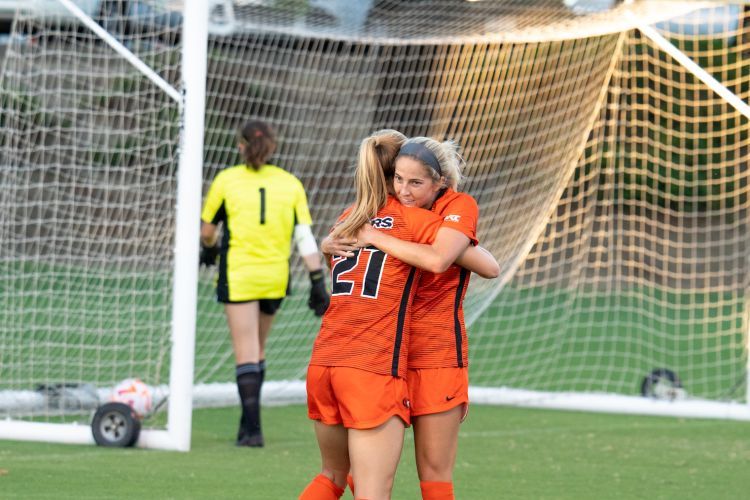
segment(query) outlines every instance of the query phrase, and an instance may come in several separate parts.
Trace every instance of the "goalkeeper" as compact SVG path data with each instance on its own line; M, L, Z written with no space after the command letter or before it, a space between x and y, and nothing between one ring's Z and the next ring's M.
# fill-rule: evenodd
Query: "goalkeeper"
M223 170L214 179L207 194L201 216L201 265L211 266L218 262L216 293L218 302L223 303L232 341L236 364L236 377L242 410L236 445L241 446L261 447L264 443L260 417L260 394L266 368L265 345L274 317L289 289L289 261L292 238L310 274L311 286L308 304L316 316L322 316L330 303L317 245L311 230L312 222L303 185L294 175L266 162L276 150L275 133L269 125L260 121L250 121L241 128L238 135L238 147L243 163ZM218 226L221 222L223 229L220 242Z

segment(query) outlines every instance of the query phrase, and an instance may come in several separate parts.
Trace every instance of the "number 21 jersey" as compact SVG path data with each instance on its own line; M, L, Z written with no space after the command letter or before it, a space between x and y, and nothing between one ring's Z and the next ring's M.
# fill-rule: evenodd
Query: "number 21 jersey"
M341 366L360 369L384 375L405 377L412 300L419 280L419 270L373 247L360 249L353 258L333 258L331 268L332 293L330 306L324 315L320 331L314 345L310 364L322 366ZM386 204L371 222L374 228L397 238L418 243L432 243L443 218L427 210L403 206L394 198L389 196Z

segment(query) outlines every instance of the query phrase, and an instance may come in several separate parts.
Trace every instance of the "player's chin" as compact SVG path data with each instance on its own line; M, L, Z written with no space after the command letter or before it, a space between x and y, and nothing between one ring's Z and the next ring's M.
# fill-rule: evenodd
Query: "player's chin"
M401 199L399 200L402 205L411 207L416 206L416 204L414 200L405 200Z

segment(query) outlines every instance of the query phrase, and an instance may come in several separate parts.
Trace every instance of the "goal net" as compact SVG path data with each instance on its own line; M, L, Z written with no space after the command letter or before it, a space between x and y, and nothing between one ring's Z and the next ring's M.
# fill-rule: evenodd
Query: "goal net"
M717 94L717 87L699 79L643 33L647 28L626 31L605 97L570 180L527 256L508 270L513 276L473 324L472 384L489 387L503 386L523 390L478 391L482 396L536 406L675 415L748 418L748 227L748 132L750 128L750 64L747 60L750 20L749 8L737 5L715 5L652 26L656 31L742 101L738 109ZM639 396L643 393L650 398L621 398L612 395ZM491 235L502 238L504 230Z
M220 169L238 162L235 130L249 117L264 119L276 127L280 141L274 162L298 176L306 187L319 240L353 196L353 167L360 139L382 127L459 142L467 163L464 189L480 204L479 238L503 266L500 280L473 279L466 301L473 400L596 410L747 418L747 208L748 118L741 105L750 91L748 6L701 2L624 2L555 0L472 2L449 0L351 2L287 0L212 0L209 4L203 192ZM87 424L93 410L120 380L137 376L153 388L158 400L169 394L173 320L185 312L173 308L177 182L181 128L192 119L159 80L178 94L182 91L182 1L73 2L83 10L78 18L66 7L41 9L36 1L17 13L3 63L0 84L0 204L7 220L0 227L0 419ZM292 251L292 291L277 316L268 344L266 403L304 400L303 377L319 322L306 307L307 280L299 257ZM222 310L213 297L213 269L199 275L194 377L196 405L227 405L236 403L232 351ZM732 103L647 35L653 29L741 102ZM148 427L165 427L163 411L143 423ZM88 16L109 35L104 37L81 20ZM680 384L650 373L678 376ZM651 397L640 396L647 377Z

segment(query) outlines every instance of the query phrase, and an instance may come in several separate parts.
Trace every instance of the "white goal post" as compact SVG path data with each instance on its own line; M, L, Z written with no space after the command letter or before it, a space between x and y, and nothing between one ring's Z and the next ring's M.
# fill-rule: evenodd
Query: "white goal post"
M197 268L199 232L196 222L200 217L205 96L206 57L208 24L208 3L203 0L185 0L182 31L191 35L184 38L182 46L182 81L181 92L174 89L70 0L57 0L71 13L178 103L182 123L178 156L174 259L174 272L172 292L172 311L171 330L171 364L168 389L162 392L164 397L168 396L168 419L165 430L143 430L138 440L138 446L183 451L190 451L191 434L195 336L197 293ZM94 444L94 439L89 425L15 421L0 422L0 439L12 439L85 444Z

